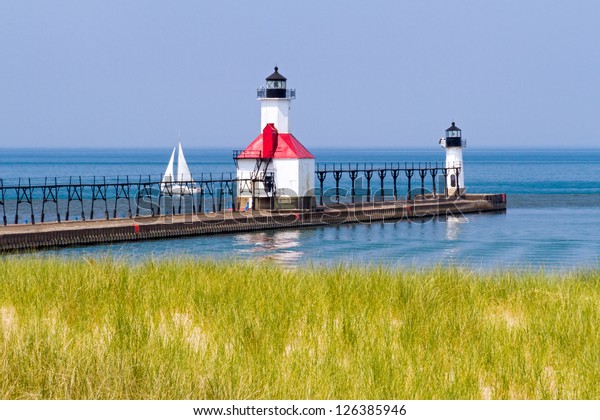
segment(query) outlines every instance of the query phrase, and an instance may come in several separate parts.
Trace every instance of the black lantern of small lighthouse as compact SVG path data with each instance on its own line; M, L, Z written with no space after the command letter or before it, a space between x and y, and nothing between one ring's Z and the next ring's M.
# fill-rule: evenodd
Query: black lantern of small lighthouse
M286 89L286 83L287 79L282 75L278 71L277 65L274 69L276 71L266 78L266 98L286 98L287 94Z
M455 124L455 122L452 122L452 126L445 130L445 148L454 147L462 147L462 138L461 131Z

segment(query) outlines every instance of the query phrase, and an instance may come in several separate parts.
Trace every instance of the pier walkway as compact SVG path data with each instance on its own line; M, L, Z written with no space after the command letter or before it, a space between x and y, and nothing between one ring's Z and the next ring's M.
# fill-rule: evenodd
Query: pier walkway
M281 211L271 211L267 210L234 212L230 210L207 213L173 214L157 216L142 216L127 218L100 220L49 222L34 224L19 224L0 227L0 252L81 245L144 240L188 236L221 234L270 229L295 228L352 223L390 222L399 220L426 219L449 214L456 215L481 212L502 211L506 210L506 196L502 194L466 194L460 197L427 197L419 199L362 203L332 204L318 207L312 211L291 210Z

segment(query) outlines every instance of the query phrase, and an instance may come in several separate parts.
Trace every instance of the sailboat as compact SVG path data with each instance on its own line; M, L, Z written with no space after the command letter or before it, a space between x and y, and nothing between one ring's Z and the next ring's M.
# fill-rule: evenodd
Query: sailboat
M195 188L193 179L185 158L182 147L180 141L178 146L173 149L170 159L162 179L161 186L161 192L171 195L188 195L201 192L201 188ZM174 176L174 161L176 149L178 149L177 170L177 177Z

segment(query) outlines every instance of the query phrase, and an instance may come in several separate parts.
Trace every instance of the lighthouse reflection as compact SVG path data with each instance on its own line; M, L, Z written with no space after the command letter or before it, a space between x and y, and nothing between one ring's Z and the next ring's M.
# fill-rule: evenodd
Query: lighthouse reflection
M464 224L469 222L465 216L459 216L447 215L445 222L446 226L445 239L450 242L459 241ZM460 264L460 247L456 244L445 247L443 254L443 261L452 264Z
M237 247L243 248L239 251L246 255L252 255L260 260L276 262L286 266L294 266L302 257L304 253L299 250L301 232L297 230L278 230L274 231L253 232L244 234L236 235L235 239Z
M456 216L448 215L446 218L446 240L455 241L459 239L463 224L468 223L468 219L463 216Z

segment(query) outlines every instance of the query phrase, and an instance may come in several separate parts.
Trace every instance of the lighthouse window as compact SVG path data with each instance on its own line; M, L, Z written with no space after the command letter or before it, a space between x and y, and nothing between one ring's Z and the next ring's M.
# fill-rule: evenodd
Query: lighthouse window
M267 88L270 89L281 89L285 88L285 82L283 81L268 81L267 84Z

